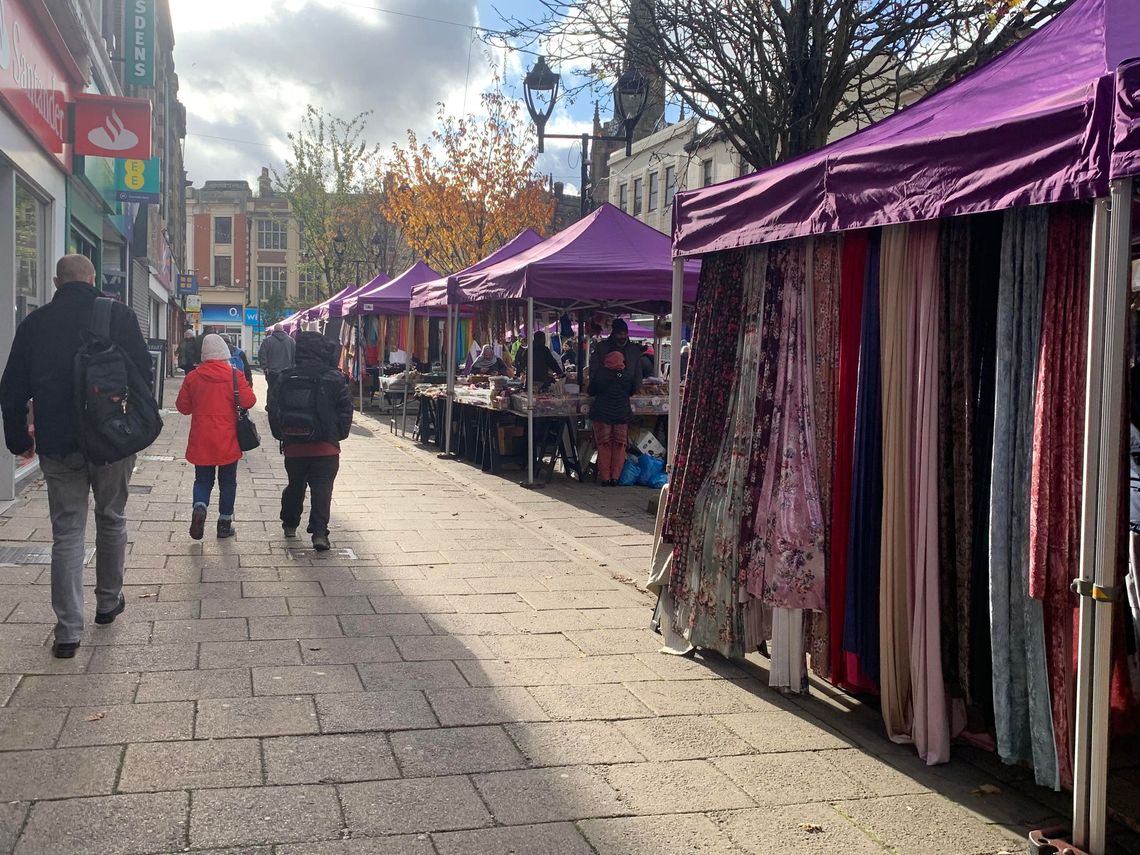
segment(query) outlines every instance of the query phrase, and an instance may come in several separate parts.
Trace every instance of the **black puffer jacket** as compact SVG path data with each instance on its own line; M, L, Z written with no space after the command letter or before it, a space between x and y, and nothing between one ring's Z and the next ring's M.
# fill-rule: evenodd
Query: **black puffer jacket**
M609 424L627 424L633 421L630 397L636 389L637 381L635 372L627 369L616 371L603 366L592 372L587 392L594 398L591 404L590 419Z

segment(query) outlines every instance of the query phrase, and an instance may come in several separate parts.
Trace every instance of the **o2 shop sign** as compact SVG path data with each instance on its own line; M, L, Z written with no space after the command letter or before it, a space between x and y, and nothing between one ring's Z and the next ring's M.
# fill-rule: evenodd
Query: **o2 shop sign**
M74 106L74 154L122 159L145 160L150 159L152 148L151 130L152 126L151 102L147 99L131 98L86 94L76 94Z

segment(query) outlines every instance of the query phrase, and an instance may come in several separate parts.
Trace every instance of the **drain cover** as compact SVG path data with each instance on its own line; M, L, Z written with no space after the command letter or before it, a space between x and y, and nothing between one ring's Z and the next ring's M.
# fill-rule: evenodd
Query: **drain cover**
M51 556L51 548L49 544L29 546L20 546L0 545L0 565L27 565L50 564ZM94 547L86 547L84 553L84 564L90 561L95 552Z
M309 548L307 549L287 549L287 555L291 560L312 559L323 560L334 559L354 561L358 559L355 553L351 548L341 548L323 552L319 552L313 549Z
M172 462L176 459L172 456L160 455L140 455L139 459L143 461L152 462Z

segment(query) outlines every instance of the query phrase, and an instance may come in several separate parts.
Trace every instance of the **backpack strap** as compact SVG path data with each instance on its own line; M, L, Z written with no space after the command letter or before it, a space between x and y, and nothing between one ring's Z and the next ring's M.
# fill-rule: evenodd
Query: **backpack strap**
M95 298L89 329L93 335L107 341L111 341L111 317L114 301L106 297L99 296Z

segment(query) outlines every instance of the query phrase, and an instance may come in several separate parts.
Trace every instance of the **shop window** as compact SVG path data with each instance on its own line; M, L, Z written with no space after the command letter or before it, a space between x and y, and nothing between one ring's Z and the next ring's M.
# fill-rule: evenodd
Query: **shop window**
M232 244L232 217L214 217L214 240L215 244L227 245Z
M648 180L649 184L648 191L648 210L652 212L658 209L659 193L658 172L649 173Z
M287 293L287 268L282 266L257 266L257 273L258 295L259 300L268 300L274 297L284 300Z
M214 256L214 274L212 283L214 287L232 287L232 258L229 256Z
M46 218L44 203L39 200L25 184L17 181L15 197L15 227L17 323L41 303L44 266L45 222Z
M264 250L284 250L288 248L288 232L286 223L275 219L257 219L257 248Z
M642 214L643 210L643 178L635 178L633 184L633 215L638 216Z
M677 190L676 181L676 167L670 166L665 169L665 204L666 208L672 205Z
M628 213L629 209L629 189L628 184L622 184L619 189L619 206L622 211Z

